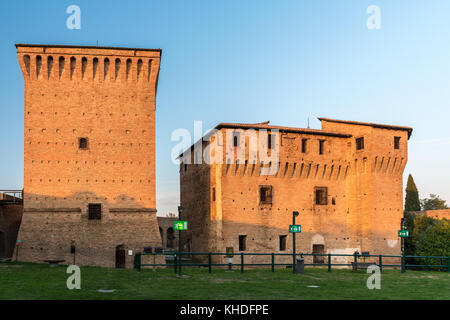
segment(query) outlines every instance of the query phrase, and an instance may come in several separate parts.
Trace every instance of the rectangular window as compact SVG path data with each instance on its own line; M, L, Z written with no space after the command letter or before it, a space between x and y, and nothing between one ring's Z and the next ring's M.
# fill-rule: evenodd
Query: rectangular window
M260 189L260 203L263 204L272 204L272 186L261 186Z
M400 149L400 137L394 137L394 149Z
M273 147L273 136L272 134L268 134L268 149L272 149Z
M327 187L315 187L315 204L318 205L327 205Z
M102 211L101 204L88 204L88 210L89 220L99 220L101 219Z
M86 138L79 138L79 149L87 149L88 147L88 139Z
M240 136L239 132L235 132L233 135L233 145L234 147L238 147L239 145Z
M324 141L326 140L319 140L319 154L324 154Z
M361 138L356 138L356 150L360 150L364 149L364 137L359 137Z
M307 149L307 139L305 138L303 139L302 140L301 151L302 153L306 153Z
M246 249L246 242L247 236L245 235L239 235L239 251L245 251Z
M286 242L287 236L285 235L280 235L279 238L279 250L281 251L285 251L286 249Z

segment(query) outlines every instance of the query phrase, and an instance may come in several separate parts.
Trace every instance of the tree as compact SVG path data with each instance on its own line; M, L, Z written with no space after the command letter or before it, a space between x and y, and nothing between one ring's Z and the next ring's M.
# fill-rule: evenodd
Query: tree
M413 178L411 174L409 174L407 184L406 190L405 205L405 212L418 211L422 210L421 209L421 203L420 203L418 190L416 186Z
M437 219L431 219L431 221L423 225L421 229L421 232L416 234L416 241L415 245L416 249L416 254L420 256L434 256L445 257L450 255L450 222L445 218L441 220ZM447 266L447 260L438 258L429 258L429 264L434 265L443 265Z
M177 218L178 216L178 215L172 212L168 212L166 215L166 217L171 218Z
M421 200L422 209L425 210L433 210L444 209L448 209L448 207L445 200L439 198L439 196L432 194L430 194L430 198L425 198Z

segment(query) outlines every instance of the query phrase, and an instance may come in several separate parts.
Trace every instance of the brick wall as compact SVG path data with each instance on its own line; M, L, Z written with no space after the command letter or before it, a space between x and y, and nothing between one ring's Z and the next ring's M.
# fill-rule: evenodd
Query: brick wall
M161 51L155 50L116 48L57 46L39 46L17 45L18 58L25 82L24 193L24 214L20 235L23 239L20 258L25 261L38 261L50 258L61 258L70 259L69 248L72 241L76 243L79 264L114 266L116 246L121 246L140 251L144 245L161 245L155 207L155 98ZM88 203L102 204L102 219L98 221L88 219ZM79 138L87 138L87 148L79 148Z
M193 240L192 251L216 251L225 252L226 247L232 246L235 252L239 251L239 235L246 235L246 252L292 252L292 235L287 230L292 221L292 211L300 211L296 223L302 225L302 233L297 235L297 252L312 252L315 245L323 245L326 253L342 253L351 254L355 251L368 251L372 254L400 254L400 246L397 233L403 213L402 175L407 158L407 148L408 132L400 128L385 129L362 125L323 122L323 131L284 129L277 138L279 145L279 168L276 175L260 175L261 161L254 164L236 162L210 165L180 164L181 202L185 209L191 229L188 233ZM260 204L259 186L272 186L273 195L272 204ZM315 187L327 187L328 193L327 205L318 205L315 201ZM365 142L364 150L356 150L355 139L363 135ZM400 149L393 149L394 136L401 136ZM280 236L287 236L286 249L280 251ZM301 139L307 139L306 153L301 152ZM245 258L254 261L269 262L270 258ZM319 154L319 140L324 140L323 154ZM291 257L278 257L280 261L291 261ZM247 161L249 153L247 146L245 153ZM215 191L215 201L210 199ZM221 128L222 133L229 129Z

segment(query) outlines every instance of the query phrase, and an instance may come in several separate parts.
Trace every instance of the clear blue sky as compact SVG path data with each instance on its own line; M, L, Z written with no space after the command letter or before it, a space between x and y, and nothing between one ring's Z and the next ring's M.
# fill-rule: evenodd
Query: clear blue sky
M317 1L212 0L168 1L164 0L126 1L60 1L2 1L0 8L0 86L1 90L0 115L0 188L23 188L23 81L17 61L14 43L94 45L115 46L162 48L163 52L157 101L157 202L160 215L175 210L179 200L179 183L178 168L170 160L171 149L176 143L170 140L171 132L179 127L193 131L193 120L203 120L205 131L220 122L256 122L270 120L272 124L305 127L310 116L312 128L319 128L318 115L333 118L412 126L414 130L409 146L409 161L404 174L412 173L422 198L433 192L450 202L450 175L448 167L450 156L450 12L450 0L342 0ZM81 30L66 29L66 8L73 3L81 7ZM373 3L381 8L381 30L368 30L366 8Z

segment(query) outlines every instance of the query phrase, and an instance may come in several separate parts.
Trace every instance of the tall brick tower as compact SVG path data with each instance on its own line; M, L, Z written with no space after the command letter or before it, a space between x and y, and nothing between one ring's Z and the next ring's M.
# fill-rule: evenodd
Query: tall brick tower
M18 58L25 82L24 175L24 213L18 238L22 240L18 260L27 261L41 261L47 259L60 259L72 263L74 258L77 265L89 265L131 267L134 252L146 246L156 246L161 244L156 215L155 194L155 101L161 54L161 49L145 49L75 46L16 44Z

